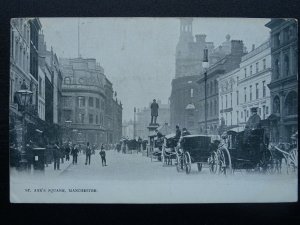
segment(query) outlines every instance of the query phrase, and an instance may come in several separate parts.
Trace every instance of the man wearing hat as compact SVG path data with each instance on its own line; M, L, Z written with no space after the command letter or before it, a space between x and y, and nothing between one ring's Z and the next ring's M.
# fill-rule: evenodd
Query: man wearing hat
M158 115L158 109L159 107L157 103L156 104L156 99L154 99L150 107L151 107L151 124L152 124L156 124L156 120ZM154 119L154 123L153 123L153 119Z
M251 115L246 124L246 126L247 128L252 130L255 129L260 128L261 123L261 119L259 115L257 115L257 107L253 107L252 109L251 107Z

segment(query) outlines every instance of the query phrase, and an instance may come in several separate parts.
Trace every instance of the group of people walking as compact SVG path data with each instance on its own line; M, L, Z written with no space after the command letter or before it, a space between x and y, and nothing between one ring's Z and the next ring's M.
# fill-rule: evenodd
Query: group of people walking
M60 163L64 163L64 157L66 161L70 161L70 155L72 155L72 163L73 165L77 164L78 159L78 155L82 152L82 148L84 148L84 153L86 157L85 161L85 165L90 165L91 163L91 155L96 153L95 152L95 147L91 147L88 141L86 145L87 146L83 147L81 145L68 143L64 146L60 147L58 142L56 142L53 147L53 152L54 170L60 170ZM101 158L102 164L102 166L107 166L106 161L106 155L104 145L102 143L99 153Z

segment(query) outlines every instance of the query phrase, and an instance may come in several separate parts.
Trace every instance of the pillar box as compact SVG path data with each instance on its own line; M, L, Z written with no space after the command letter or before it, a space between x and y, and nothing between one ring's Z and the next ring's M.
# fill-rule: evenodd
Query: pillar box
M33 148L33 164L34 172L44 172L45 170L45 150L47 149L43 148Z

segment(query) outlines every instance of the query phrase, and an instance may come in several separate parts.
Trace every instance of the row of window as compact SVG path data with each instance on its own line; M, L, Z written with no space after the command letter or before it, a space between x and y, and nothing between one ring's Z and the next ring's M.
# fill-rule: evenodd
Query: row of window
M26 46L24 49L22 46L19 41L17 43L14 37L14 33L12 30L11 39L12 37L10 53L11 56L15 61L18 66L26 72L29 72L29 67L30 63L29 58L29 54L26 50Z
M260 71L260 64L261 63L257 62L255 64L255 73L261 72ZM250 65L249 68L249 74L250 76L254 74L253 71L254 73L253 69L253 65ZM267 67L266 63L266 59L263 59L262 62L263 65L262 70L265 70ZM246 78L248 75L247 67L245 67L244 70L244 77Z
M98 117L98 115L90 114L88 116L88 123L91 124L98 124L103 125L104 123L104 118L102 113L100 113ZM78 116L78 122L81 123L85 123L85 114L81 113L79 113Z
M104 101L103 101L98 98L91 97L87 97L88 99L88 106L90 107L103 108L104 106ZM77 96L78 102L78 106L81 107L85 107L85 97L83 96L79 96L78 98Z
M284 114L287 115L297 115L298 113L298 100L297 93L294 91L292 91L286 96L284 104ZM280 100L278 96L275 96L273 100L273 112L276 113L281 113L280 106L281 105Z
M292 74L296 74L297 73L298 57L298 53L296 49L291 49L293 50L288 50L282 53L282 55L278 54L279 55L274 56L273 63L274 64L273 77L275 79L277 79L283 75L284 76L288 76Z
M266 117L269 113L269 107L264 105L262 107L258 107L258 114L262 119L266 119ZM245 109L242 112L241 110L240 118L243 119L244 117L244 122L247 122L247 120L250 116L250 111ZM239 115L239 111L237 111L237 122L240 122L238 121Z
M289 42L292 38L297 37L297 29L295 25L291 25L273 35L272 40L273 41L272 45L275 49L276 48L285 43Z
M264 81L262 81L262 97L266 97L266 82ZM255 99L259 99L259 83L256 83L255 86ZM249 88L249 101L252 101L253 99L252 85L250 85ZM247 101L247 87L244 87L244 103L248 102ZM237 91L237 106L239 103L239 91Z

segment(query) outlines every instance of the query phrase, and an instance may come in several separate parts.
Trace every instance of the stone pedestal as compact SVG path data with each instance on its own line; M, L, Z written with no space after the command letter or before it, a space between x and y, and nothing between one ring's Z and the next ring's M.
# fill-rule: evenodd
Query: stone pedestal
M147 156L150 156L150 154L153 150L154 146L153 147L154 142L154 138L156 134L155 131L159 126L159 124L149 124L148 128L147 126L148 130L148 139L147 152Z

